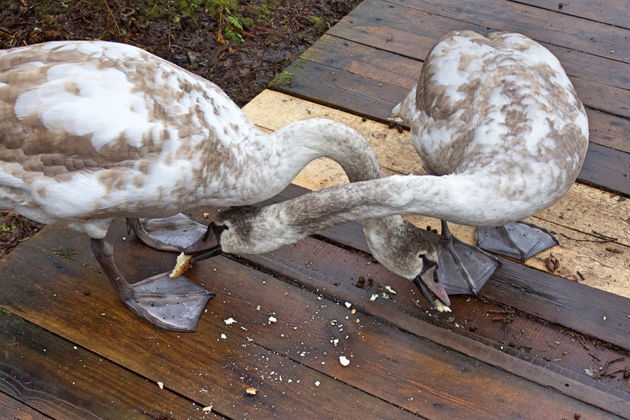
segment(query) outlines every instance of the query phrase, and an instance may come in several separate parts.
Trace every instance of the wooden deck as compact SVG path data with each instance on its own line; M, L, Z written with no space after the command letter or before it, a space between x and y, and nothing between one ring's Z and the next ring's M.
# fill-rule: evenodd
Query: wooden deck
M507 260L485 287L480 298L454 297L452 314L430 312L409 282L390 273L369 257L359 224L345 224L267 255L218 257L196 264L188 277L218 294L209 303L195 334L162 332L133 316L117 299L90 253L88 238L51 225L0 261L0 418L120 419L251 418L384 418L477 419L546 418L569 419L630 418L630 383L621 370L630 364L630 182L628 178L630 147L630 66L628 0L577 0L564 4L539 1L471 0L366 0L287 69L296 76L283 93L265 91L244 109L260 127L272 131L298 119L325 115L355 127L369 139L386 174L424 172L406 134L381 123L414 82L428 49L440 36L453 29L520 31L544 43L561 59L589 110L592 142L580 180L560 202L530 220L557 233L561 245L550 251L561 263L552 276L545 267L549 250L521 265ZM124 274L136 280L171 268L176 256L147 249L127 233L121 220L109 232ZM307 167L277 201L346 180L337 165L320 159ZM471 230L453 225L454 234L471 242ZM411 217L420 226L439 226L433 219ZM338 361L342 354L351 361L345 368ZM256 396L246 395L248 386L258 389Z

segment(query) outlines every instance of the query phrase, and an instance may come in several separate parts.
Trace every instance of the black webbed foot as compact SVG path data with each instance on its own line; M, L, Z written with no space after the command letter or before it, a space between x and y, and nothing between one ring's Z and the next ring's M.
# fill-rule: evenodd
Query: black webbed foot
M479 247L485 250L518 259L524 261L542 251L558 244L557 239L547 230L525 222L517 222L494 228L476 228L475 234Z
M449 294L470 294L477 295L481 289L494 272L500 265L499 261L479 248L471 246L460 241L451 234L447 226L446 222L442 221L442 232L438 246L438 276L444 287Z

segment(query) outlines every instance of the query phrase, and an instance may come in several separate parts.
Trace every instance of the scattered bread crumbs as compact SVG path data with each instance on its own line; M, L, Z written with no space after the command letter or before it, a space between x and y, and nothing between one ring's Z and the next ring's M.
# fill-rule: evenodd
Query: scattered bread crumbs
M268 319L270 324L271 323L276 323L277 321L277 319L275 317L271 316Z
M350 364L350 360L348 359L343 355L342 355L340 356L339 357L339 361L342 366L348 366Z
M164 387L164 383L160 381L158 381L157 384L160 389L163 389Z
M229 318L224 320L224 321L226 325L230 325L236 323L237 321L231 317Z
M249 395L256 395L257 393L257 389L252 387L250 387L246 389L246 393Z

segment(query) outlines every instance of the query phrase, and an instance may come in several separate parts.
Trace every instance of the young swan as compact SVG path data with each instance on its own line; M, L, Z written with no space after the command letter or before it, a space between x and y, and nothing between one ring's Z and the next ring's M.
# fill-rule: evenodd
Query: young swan
M133 46L99 41L61 41L10 49L0 53L0 206L42 223L63 223L89 236L94 254L122 301L135 313L160 327L182 331L194 330L199 316L212 294L181 276L171 280L166 273L132 284L125 279L115 263L113 248L105 238L114 217L125 217L144 242L159 249L180 250L206 232L180 216L140 223L139 217L164 217L201 206L224 207L249 205L266 200L283 190L306 164L315 158L326 156L340 163L352 181L379 178L378 164L368 144L356 131L330 120L316 119L296 122L272 134L262 133L216 85L173 64ZM259 249L286 242L273 237L283 232L281 228L260 237ZM379 254L391 269L404 262L385 250ZM295 211L311 211L309 216L325 220L327 212L307 206ZM414 257L427 252L427 262L435 254L424 242L419 242ZM414 268L400 270L422 274L428 265L418 258ZM433 280L429 285L448 303L445 293ZM293 222L298 231L301 215L296 214ZM392 225L403 224L402 219L395 218ZM381 243L392 242L386 236Z

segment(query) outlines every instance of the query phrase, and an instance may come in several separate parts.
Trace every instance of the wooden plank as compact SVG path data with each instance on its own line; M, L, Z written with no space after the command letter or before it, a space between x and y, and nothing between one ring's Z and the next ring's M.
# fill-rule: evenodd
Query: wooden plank
M567 15L552 13L542 9L521 4L499 0L471 0L464 2L453 0L383 0L388 3L405 7L407 10L411 8L499 30L507 30L522 33L534 39L562 47L568 48L619 61L630 63L630 51L627 47L630 31L625 29ZM379 16L374 3L370 3L366 0L354 10L364 7Z
M50 419L50 417L45 416L29 407L5 394L0 393L0 418L18 420L37 420Z
M406 95L407 89L394 85L359 76L355 74L310 61L299 59L287 69L295 75L291 87L283 87L278 90L329 106L369 117L378 120L385 121L390 114L391 109ZM627 180L630 172L630 154L591 143L585 161L584 166L578 177L579 181L603 188L615 192L630 195L630 184Z
M305 337L292 338L288 333L283 336L267 320L272 311L282 315L289 299L263 284L273 279L221 257L227 268L215 271L217 260L211 265L200 265L189 277L218 294L210 303L195 334L180 334L157 329L135 316L117 300L104 276L94 271L95 262L89 250L88 238L51 225L35 238L23 244L10 255L10 262L0 261L0 280L3 290L0 303L4 308L117 364L148 379L154 384L161 380L166 388L202 406L213 406L213 411L232 418L254 417L259 418L303 416L308 417L340 418L349 412L365 418L413 419L418 417L370 394L382 392L379 387L370 388L365 392L334 378L343 376L324 374L304 364L298 354L285 355L266 342L262 345L255 341L254 330L267 334L279 345L289 344L295 348L302 348L310 341ZM175 255L150 250L137 242L121 239L127 235L124 223L116 223L109 236L117 248L118 262L125 275L137 279L168 269L173 266ZM57 247L79 250L72 261L52 254L51 249ZM257 298L244 303L235 289L245 288ZM259 389L256 398L245 394L247 386ZM312 314L308 311L295 314L296 319L310 319ZM239 322L230 327L223 321L231 317ZM304 326L306 331L316 337L322 335L322 331L312 331ZM321 366L321 359L310 361L315 366ZM256 311L257 304L263 305L264 312ZM311 295L311 306L319 302ZM330 337L325 334L326 345Z
M625 28L630 29L630 20L628 16L630 9L630 1L626 0L573 0L569 1L553 2L546 0L510 0L519 3L526 4L561 13L588 19Z
M475 312L466 298L456 298L451 315L430 314L426 309L419 309L413 302L422 298L413 291L410 283L390 273L379 265L371 264L364 257L309 238L291 247L278 250L271 255L246 256L248 259L280 274L295 279L308 287L316 289L323 294L327 294L341 302L348 301L367 313L380 317L403 329L493 365L581 400L605 409L615 408L613 412L621 416L630 412L625 400L630 394L620 387L606 386L584 375L583 370L567 366L559 368L541 358L539 345L545 340L535 340L547 332L540 329L540 324L535 326L522 324L529 339L525 341L535 347L525 354L519 352L519 344L502 345L495 339L481 340L479 336L471 338L461 330L467 326L474 326L480 323L492 323L488 312ZM388 299L379 298L377 302L372 302L369 297L374 293L381 294L387 284L397 292ZM352 287L358 278L371 278L374 282L372 286L365 285L367 290ZM557 343L557 354L569 349ZM450 331L436 328L436 321L443 328L450 326ZM501 311L502 308L489 306L488 310ZM612 356L619 358L622 352ZM575 343L573 351L580 345ZM511 357L505 357L504 350Z
M9 283L2 303L26 318L61 335L73 336L77 341L135 371L152 369L165 378L163 382L184 395L205 384L217 400L215 405L222 414L249 412L248 405L258 402L259 414L340 417L349 411L367 418L412 418L411 412L430 417L511 418L519 416L537 418L551 411L567 418L575 413L590 418L610 418L609 414L582 402L428 341L398 330L366 315L359 315L357 323L350 309L327 300L320 300L312 293L221 257L202 262L189 276L218 294L202 318L198 333L186 335L157 331L115 304L105 282L81 264L84 259L94 262L82 253L73 261L53 259L40 253L54 245L83 250L85 238L69 235L63 230L49 227L33 241L24 244L11 254L12 264L3 266L1 278ZM123 268L135 277L164 268L174 260L148 251L135 241L123 241L124 227L120 222L113 234ZM252 381L259 390L260 398L241 400L235 409L229 407L236 402L227 400L215 383L231 381L241 384ZM56 273L46 278L47 293L35 295L41 272ZM193 390L178 386L176 376L188 377ZM342 367L337 360L342 353L352 360L350 367ZM109 297L95 308L92 296ZM232 316L238 323L227 327L223 321ZM93 291L89 296L75 292L76 288ZM142 364L133 363L132 358L143 358ZM155 337L153 344L145 338L147 334ZM141 347L146 354L133 354ZM368 390L375 398L357 389ZM267 320L272 314L278 322ZM107 316L98 315L105 309ZM222 331L227 339L219 338Z
M618 346L630 351L630 299L618 296L531 269L506 259L501 259L502 265L482 290L481 295L539 317L548 321L562 325L581 333ZM351 223L326 231L322 235L330 240L349 246L367 253L369 252L362 235L362 229L359 224ZM293 186L283 192L282 197L291 198L304 193L306 190Z
M382 82L399 86L409 89L416 84L422 65L419 61L365 45L349 40L328 35L324 36L302 54L302 58ZM591 141L606 146L619 150L630 152L630 120L605 113L587 107L590 127ZM577 78L573 78L581 98L597 98L590 103L594 108L598 108L622 115L630 116L630 91L606 86ZM610 101L611 105L602 105ZM607 91L602 92L599 87Z
M566 195L557 204L526 220L555 232L561 245L526 261L526 265L547 271L544 259L551 252L561 262L554 275L559 276L577 275L584 284L624 296L630 297L630 223L622 222L630 212L630 202L612 194L580 184L574 184ZM273 91L264 91L243 108L251 120L266 130L275 131L294 121L310 118L331 118L356 129L368 140L378 159L384 174L409 173L422 174L426 173L406 131L401 133L380 123ZM297 185L313 190L348 182L343 169L330 159L319 159L306 166L292 182ZM451 229L458 238L468 243L475 244L473 228L466 226L451 224ZM423 229L428 225L439 226L439 221L426 217L413 215L406 218ZM595 234L592 230L617 239L610 242Z
M303 54L302 58L384 82L410 88L415 85L423 65L416 60L348 40L328 35L324 36ZM578 94L585 106L620 116L630 117L630 91L587 80L580 77L570 77ZM630 126L630 121L621 119L621 122ZM600 125L595 121L596 126Z
M218 418L214 413L201 411L203 407L181 397L166 389L160 390L157 385L118 366L68 341L58 337L3 310L0 314L0 390L16 399L53 418L76 419L93 419L108 418L117 419L164 418Z
M451 31L468 29L483 34L500 30L519 32L514 28L498 22L497 26L480 24L443 16L439 14L392 4L388 4L379 0L370 0L371 3L363 3L329 30L328 34L355 41L367 45L416 59L423 60L437 40ZM546 47L560 60L569 75L624 89L630 89L630 80L627 76L630 66L626 63L592 55L581 51L558 46L551 43L540 42ZM484 13L476 13L477 16L483 19Z

